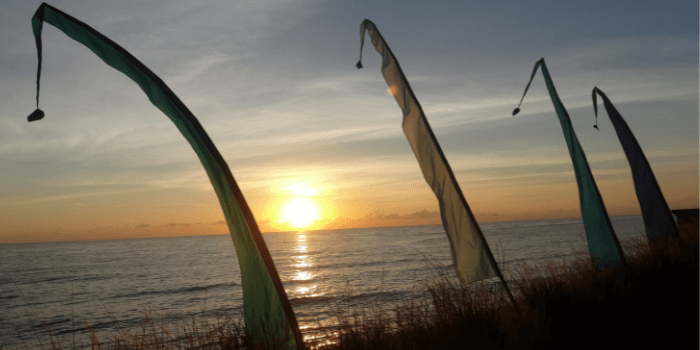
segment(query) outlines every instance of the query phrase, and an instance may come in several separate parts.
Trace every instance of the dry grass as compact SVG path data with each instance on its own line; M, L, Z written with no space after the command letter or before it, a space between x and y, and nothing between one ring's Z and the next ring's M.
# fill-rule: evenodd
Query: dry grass
M482 286L473 285L453 285L443 268L427 286L431 297L425 301L411 301L396 307L391 317L381 312L368 315L360 310L359 316L352 319L338 317L343 327L339 343L327 349L462 349L466 348L487 349L538 349L593 348L613 346L628 348L698 348L699 323L698 318L698 232L682 232L680 237L665 244L656 245L644 239L632 243L627 268L597 271L589 260L579 259L569 263L548 262L542 266L523 264L510 279L515 287L520 315L503 292L495 293Z
M569 263L549 261L539 266L524 263L516 269L515 276L508 276L519 307L519 314L503 292L494 292L482 284L455 284L443 267L432 264L433 280L424 282L429 297L415 297L387 311L381 303L369 308L356 307L347 311L336 305L329 305L338 320L335 327L318 327L334 344L306 344L311 348L329 350L362 349L536 349L589 348L620 346L627 348L698 348L698 296L698 232L681 232L681 237L657 246L645 239L632 243L632 254L627 255L628 267L595 271L589 259L581 258ZM99 339L87 324L91 336L87 347L93 349L242 349L275 348L269 344L254 344L243 325L228 316L215 315L216 322L190 320L174 323L148 313L138 329L123 330L107 339ZM66 339L58 340L45 326L51 349L75 348L77 344Z

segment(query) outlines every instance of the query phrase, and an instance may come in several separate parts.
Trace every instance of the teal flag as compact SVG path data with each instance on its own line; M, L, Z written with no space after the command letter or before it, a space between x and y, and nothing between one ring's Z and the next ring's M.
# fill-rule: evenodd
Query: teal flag
M51 24L71 38L87 47L106 63L132 79L145 93L153 104L170 118L193 148L203 165L218 197L233 240L241 270L245 319L247 328L255 340L269 344L276 343L283 348L304 349L303 340L294 314L271 257L253 215L223 158L197 119L181 101L159 77L123 48L86 24L43 2L31 20L38 53L37 88L37 109L28 118L29 122L43 118L44 114L39 108L39 87L42 58L42 46L41 33L44 22Z
M420 166L425 179L438 199L442 221L450 244L453 262L458 275L463 281L468 282L494 277L499 277L503 280L502 274L470 209L445 156L428 122L420 105L393 54L374 24L368 20L364 20L360 27L361 40L360 59L356 66L362 68L361 57L365 31L368 31L373 44L382 57L382 73L403 114L403 129Z
M641 209L648 237L656 243L678 235L678 231L670 209L657 182L650 165L633 133L625 121L609 99L602 91L595 87L592 92L592 97L596 120L594 127L598 130L597 121L598 110L597 105L597 93L602 97L606 111L615 129L630 166L637 196Z
M540 66L548 90L556 112L559 118L572 161L579 190L580 205L590 253L593 262L597 270L612 267L621 267L627 264L620 244L615 234L603 201L592 174L584 153L573 129L570 118L556 91L543 58L536 63L519 105L513 112L513 116L517 114L524 98L537 71Z

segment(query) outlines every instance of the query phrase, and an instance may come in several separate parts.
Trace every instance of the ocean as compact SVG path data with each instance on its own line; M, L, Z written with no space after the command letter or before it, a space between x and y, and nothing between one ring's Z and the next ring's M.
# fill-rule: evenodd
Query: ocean
M169 320L200 318L203 310L210 316L218 313L242 318L242 294L240 270L230 235L207 236L42 243L0 245L0 349L39 348L39 338L47 346L48 337L40 335L45 331L33 312L60 338L70 338L74 329L77 338L88 344L86 322L103 341L110 339L110 334L138 326L149 311ZM426 259L443 265L456 282L447 238L441 225L372 228L263 234L287 293L305 339L321 341L318 325L332 325L335 319L330 304L348 311L356 306L365 307L381 304L385 308L421 295L421 282L434 276ZM560 261L574 258L573 251L587 256L588 251L582 219L578 218L529 221L484 223L479 225L503 273L507 276L523 261L541 264L547 259ZM619 216L610 218L625 253L631 240L643 237L644 227L641 216ZM498 289L499 279L491 279L483 282Z

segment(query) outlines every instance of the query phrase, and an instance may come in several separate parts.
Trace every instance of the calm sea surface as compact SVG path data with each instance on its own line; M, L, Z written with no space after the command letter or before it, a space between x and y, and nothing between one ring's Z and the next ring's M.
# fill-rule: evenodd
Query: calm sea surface
M0 349L24 348L23 339L30 348L39 348L38 335L44 332L28 304L54 334L69 339L72 328L85 343L86 323L105 341L120 328L111 319L116 319L123 330L138 325L150 309L165 319L200 317L203 309L209 314L226 313L238 319L242 314L241 276L231 237L227 235L210 236L0 245ZM355 305L375 305L380 302L389 309L393 303L408 300L422 291L420 281L432 276L423 256L442 264L454 276L448 241L441 225L427 226L375 228L263 234L305 337L312 340L317 334L315 328L320 324L332 325L335 319L328 305L336 305L348 310ZM494 256L506 276L522 260L542 262L547 258L570 259L573 251L588 253L582 219L558 219L552 220L488 223L480 225ZM644 228L641 216L622 216L610 218L624 250L630 239L641 238ZM48 337L39 335L45 345Z

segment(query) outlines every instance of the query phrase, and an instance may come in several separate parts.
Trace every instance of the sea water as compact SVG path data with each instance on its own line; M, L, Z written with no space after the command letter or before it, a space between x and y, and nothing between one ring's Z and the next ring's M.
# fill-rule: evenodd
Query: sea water
M240 270L230 235L207 236L18 244L0 245L0 349L21 348L38 348L42 340L47 347L46 327L58 338L71 338L73 333L86 344L87 323L104 343L110 336L139 325L150 310L152 317L172 320L208 317L213 322L215 314L226 314L239 319L242 314L242 294ZM457 282L446 235L441 225L424 226L371 228L263 234L305 339L311 341L319 339L318 325L332 326L336 318L331 308L338 307L344 310L381 305L386 308L422 295L421 282L435 276L430 265L438 264L444 266L452 279ZM583 222L580 218L530 221L485 223L480 225L499 266L507 277L520 262L542 263L547 259L559 261L575 258L574 252L587 257L588 251ZM621 216L610 218L623 249L632 241L643 237L644 227L641 216ZM498 287L499 279L490 279L488 283Z

